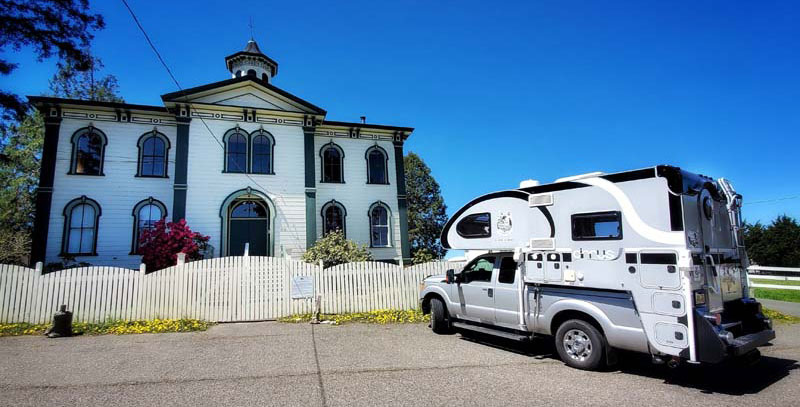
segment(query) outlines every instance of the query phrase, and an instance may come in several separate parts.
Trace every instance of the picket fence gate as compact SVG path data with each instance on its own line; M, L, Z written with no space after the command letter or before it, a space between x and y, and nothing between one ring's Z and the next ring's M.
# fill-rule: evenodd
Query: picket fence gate
M379 262L348 263L324 269L318 265L283 258L242 256L217 258L191 262L146 274L139 270L95 266L67 269L45 274L36 269L11 265L0 265L0 322L47 323L60 305L65 304L76 322L99 322L107 320L140 320L160 318L191 318L219 322L270 320L286 316L313 312L317 295L321 298L320 306L323 313L363 312L380 309L412 309L418 306L419 285L426 276L443 273L458 264L449 262L433 262L407 267ZM313 277L314 299L292 299L292 285L301 276Z

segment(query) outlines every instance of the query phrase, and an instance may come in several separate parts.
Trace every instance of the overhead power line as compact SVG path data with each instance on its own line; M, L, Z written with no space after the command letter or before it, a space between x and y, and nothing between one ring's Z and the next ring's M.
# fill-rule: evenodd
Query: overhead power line
M184 101L189 107L192 110L196 113L200 113L188 99L188 97L184 92L183 88L154 44L132 9L126 0L121 0L132 17L135 23L145 38L148 44L178 89L183 95ZM213 138L224 153L225 149L223 142L215 135L213 131L201 115L197 114L197 118L201 121L211 137ZM249 180L263 191L269 190L263 186L235 162L234 163L237 167ZM281 217L281 222L286 225L286 230L293 234L298 243L303 241L295 229L286 220ZM281 201L285 205L287 204L280 194L276 194L275 198ZM282 192L287 193L284 187ZM277 217L277 213L274 215Z
M800 194L794 194L796 195L791 195L774 199L762 200L748 202L746 201L742 204L744 205L749 205L756 204L769 203L790 200L800 198Z

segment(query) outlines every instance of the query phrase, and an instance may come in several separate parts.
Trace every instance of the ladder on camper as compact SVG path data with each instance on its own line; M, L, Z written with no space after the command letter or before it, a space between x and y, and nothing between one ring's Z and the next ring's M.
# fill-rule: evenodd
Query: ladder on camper
M743 293L747 298L749 289L748 285L747 272L750 265L748 257L746 253L742 227L743 227L741 215L742 199L742 195L737 193L729 180L723 178L719 178L718 183L727 200L727 209L729 217L733 236L738 252L743 269L742 276L742 281Z

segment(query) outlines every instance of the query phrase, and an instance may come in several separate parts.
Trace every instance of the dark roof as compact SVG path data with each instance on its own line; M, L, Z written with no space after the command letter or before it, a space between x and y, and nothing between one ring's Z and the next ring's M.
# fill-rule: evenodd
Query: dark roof
M248 42L244 50L244 52L253 53L264 54L262 53L254 39L251 38Z
M325 110L268 83L256 77L248 76L241 76L243 77L234 78L212 83L191 88L180 91L168 93L161 96L162 100L167 101L180 102L181 100L177 99L196 93L216 88L247 81L251 81L285 97L293 101L309 108L318 114L324 115L327 113Z
M225 58L226 66L229 70L231 69L230 62L233 59L240 56L249 56L261 58L267 61L267 63L274 67L274 71L271 76L277 75L278 71L278 63L274 60L265 55L260 49L255 41L251 38L246 45L243 51L240 51L228 56Z
M409 127L403 127L384 125L374 124L355 122L348 122L334 121L324 120L321 125L342 126L346 127L367 128L380 129L401 131L408 132L413 132L415 128Z
M140 110L161 112L165 113L169 113L168 109L163 106L144 105L124 103L122 102L113 102L97 101L73 99L39 96L27 96L28 100L34 105L47 104L67 104L87 106L107 107L117 109Z

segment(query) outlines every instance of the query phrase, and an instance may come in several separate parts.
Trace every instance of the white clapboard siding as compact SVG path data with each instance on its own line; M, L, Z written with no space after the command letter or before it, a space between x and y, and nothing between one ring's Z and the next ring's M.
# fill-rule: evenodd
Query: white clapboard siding
M384 262L362 262L343 264L324 269L318 265L283 258L245 256L208 259L174 266L147 275L141 271L114 267L80 267L43 274L35 269L11 265L0 265L0 323L18 322L47 323L62 304L72 313L74 322L99 322L109 320L138 320L160 318L191 318L221 322L272 320L289 315L312 313L316 308L317 297L321 300L319 307L323 313L363 312L381 309L412 309L418 306L419 285L427 276L445 273L447 269L461 267L458 263L432 262L405 268ZM312 277L314 291L311 299L291 299L293 285L298 277Z

